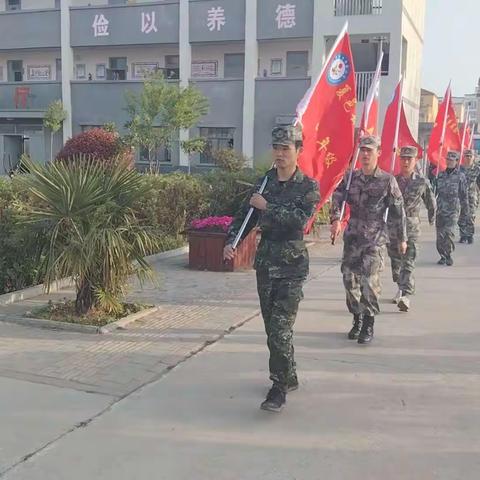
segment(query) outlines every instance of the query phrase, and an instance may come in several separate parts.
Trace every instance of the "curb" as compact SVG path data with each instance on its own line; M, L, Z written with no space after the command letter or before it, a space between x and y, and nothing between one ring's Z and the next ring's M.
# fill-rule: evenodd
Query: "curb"
M30 299L41 295L45 293L45 284L39 284L39 285L1 295L0 296L0 306L4 306L16 303L20 301ZM73 282L70 278L66 278L53 283L50 288L49 293L56 293L64 288L68 287L73 286Z
M109 324L101 327L97 326L77 324L44 319L32 318L15 315L6 317L0 320L0 322L18 324L31 327L55 330L59 330L79 333L94 334L106 334L111 333L117 330L125 329L126 326L160 310L160 307L156 306L127 316Z
M0 306L10 305L22 301L37 297L46 293L44 284L40 284L35 286L0 295ZM145 257L145 260L150 263L154 263L158 261L167 259L188 253L189 249L188 245L177 249L167 251ZM51 285L49 293L56 293L63 289L74 285L73 281L69 278L59 280Z

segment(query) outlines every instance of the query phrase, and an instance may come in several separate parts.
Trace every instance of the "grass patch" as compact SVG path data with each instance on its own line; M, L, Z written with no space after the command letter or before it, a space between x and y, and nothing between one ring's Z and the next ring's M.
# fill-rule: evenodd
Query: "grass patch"
M122 303L123 310L119 314L107 313L101 310L96 309L92 309L88 314L79 316L75 313L75 301L65 299L64 301L58 302L49 301L47 305L26 313L25 317L43 319L74 324L87 325L101 327L109 324L127 316L153 307L153 305L148 305L133 303Z

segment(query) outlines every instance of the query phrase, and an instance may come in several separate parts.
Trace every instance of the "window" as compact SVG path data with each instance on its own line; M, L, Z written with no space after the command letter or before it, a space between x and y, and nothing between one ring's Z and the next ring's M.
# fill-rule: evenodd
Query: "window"
M75 69L75 75L76 79L80 80L86 78L86 65L84 64L76 64Z
M362 15L380 15L382 12L383 0L334 0L334 15L337 16Z
M62 62L60 58L57 58L55 61L56 76L55 77L57 82L62 80Z
M126 80L127 74L127 57L109 57L109 68L107 72L107 80L111 80L118 81Z
M7 60L7 81L12 82L23 82L23 60Z
M273 75L281 75L282 73L282 59L272 59L271 62L270 74Z
M244 53L240 54L224 54L224 78L244 78Z
M153 152L150 160L153 164L162 163L171 163L172 159L172 153L170 148L163 146L161 146ZM137 163L147 164L149 163L148 158L148 150L145 148L141 148L139 154L139 162Z
M106 65L104 64L97 64L96 67L96 79L105 79L106 75Z
M234 138L235 128L217 127L201 127L199 130L200 137L206 138L207 144L204 152L200 154L200 164L214 164L215 162L212 155L215 150L221 149L234 148Z
M21 0L7 0L6 5L6 10L10 11L17 10L21 10Z
M177 55L168 55L166 56L165 57L165 78L168 79L179 79L179 56Z
M297 52L287 52L287 69L286 73L287 77L292 77L303 78L308 76L308 51L299 51Z

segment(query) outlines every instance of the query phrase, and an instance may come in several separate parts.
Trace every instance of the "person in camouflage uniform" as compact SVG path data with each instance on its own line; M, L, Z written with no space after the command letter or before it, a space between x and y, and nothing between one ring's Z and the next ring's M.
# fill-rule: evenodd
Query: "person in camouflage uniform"
M379 297L381 289L380 274L384 265L384 252L387 241L387 225L385 219L388 210L391 218L391 227L395 232L400 251L403 255L407 247L406 220L402 196L396 180L393 176L386 173L377 166L380 148L380 142L378 138L370 136L360 138L360 149L359 160L362 168L353 172L350 188L347 193L348 181L346 177L333 194L330 216L332 240L336 239L341 231L340 219L343 200L350 206L350 218L344 234L344 248L341 268L346 294L347 309L353 314L353 327L348 334L349 339L357 339L360 344L370 343L373 337L374 316L379 313Z
M261 406L263 410L280 411L285 404L287 392L298 388L298 381L295 367L293 341L293 328L300 301L303 297L303 286L309 271L309 257L303 237L303 231L308 221L315 211L320 198L317 182L303 174L298 168L297 159L302 143L301 131L292 126L274 128L272 133L273 157L276 168L267 172L268 182L262 195L255 193L244 204L233 221L228 233L224 254L225 259L232 259L235 253L232 245L250 206L255 207L255 211L243 235L243 239L255 225L259 225L261 232L261 239L256 253L255 264L258 292L267 338L267 343L270 353L269 365L270 375L273 385ZM258 192L262 179L256 186L254 191Z
M455 249L454 239L455 235L455 227L458 222L461 209L465 215L470 215L467 187L467 181L465 175L457 167L459 157L459 153L454 151L449 151L447 155L447 169L439 173L437 181L437 206L436 225L437 239L436 246L441 258L437 264L452 266L453 262L452 254Z
M475 162L475 158L473 150L465 150L464 155L463 164L459 169L464 173L467 183L469 206L470 210L468 215L462 209L459 219L460 239L460 243L465 243L472 244L474 236L475 230L476 211L478 207L479 197L478 188L480 188L480 165Z
M418 149L414 146L405 146L400 149L400 173L395 177L403 197L407 223L407 249L405 255L401 255L399 251L395 225L389 228L389 235L388 252L391 262L392 276L393 280L398 286L398 292L394 300L401 311L408 311L410 307L410 296L415 293L415 287L414 272L418 249L417 244L420 233L420 210L422 203L427 207L429 224L434 224L436 205L436 200L428 180L415 171L418 154Z

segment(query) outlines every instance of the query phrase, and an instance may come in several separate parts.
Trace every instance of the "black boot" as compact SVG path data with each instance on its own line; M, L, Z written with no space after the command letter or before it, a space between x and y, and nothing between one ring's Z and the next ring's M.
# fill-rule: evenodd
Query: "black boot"
M445 265L446 263L446 258L442 256L441 256L440 260L436 263L439 265Z
M371 342L373 338L374 332L374 316L364 315L362 327L358 339L358 344L367 344Z
M286 393L281 390L278 386L274 384L268 393L265 401L262 403L260 409L273 412L280 412L283 408L286 402Z
M468 245L469 244L473 244L474 241L473 236L471 236L467 238Z
M459 242L460 243L462 244L467 242L467 237L463 236L461 236Z
M453 266L454 262L451 256L450 256L446 258L446 262L445 262L447 266Z
M290 378L289 379L287 383L287 392L291 392L297 390L299 387L298 379L296 374Z
M353 326L351 330L349 331L348 335L348 339L353 340L358 339L362 326L362 318L361 314L355 314L353 320Z

